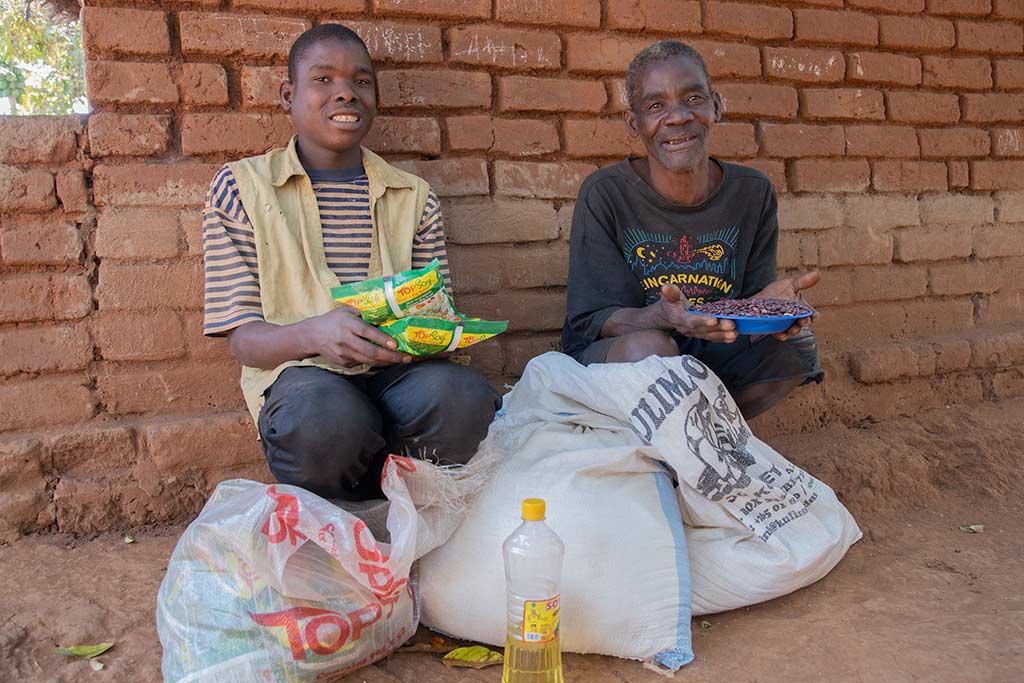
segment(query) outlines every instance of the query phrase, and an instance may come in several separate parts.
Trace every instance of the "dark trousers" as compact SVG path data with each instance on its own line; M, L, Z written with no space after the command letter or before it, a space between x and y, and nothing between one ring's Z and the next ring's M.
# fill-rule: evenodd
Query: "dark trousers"
M368 375L343 376L319 368L302 366L287 368L265 394L265 403L259 417L259 432L270 469L278 482L300 486L323 497L356 501L383 497L380 486L381 473L388 453L402 454L441 464L464 464L473 456L502 400L499 394L477 370L437 359L389 367Z

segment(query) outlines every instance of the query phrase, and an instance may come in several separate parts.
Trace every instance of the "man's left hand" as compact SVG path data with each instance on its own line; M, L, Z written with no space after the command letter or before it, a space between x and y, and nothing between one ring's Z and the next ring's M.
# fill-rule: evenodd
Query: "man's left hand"
M767 286L751 298L770 298L803 301L802 291L811 288L819 282L821 277L819 271L815 269L804 273L777 280ZM807 326L818 317L817 313L809 317L800 319L785 331L771 335L782 342L790 337L800 333L803 328Z

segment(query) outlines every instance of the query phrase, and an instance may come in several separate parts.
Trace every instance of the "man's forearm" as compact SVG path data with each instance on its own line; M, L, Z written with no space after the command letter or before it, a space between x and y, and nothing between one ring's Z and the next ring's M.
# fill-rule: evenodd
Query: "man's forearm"
M601 329L600 337L615 337L638 331L655 329L660 330L672 329L671 325L666 321L661 309L660 302L655 303L641 308L621 308L617 310L606 320Z
M305 330L304 321L288 325L276 325L261 321L254 321L243 325L233 330L229 335L229 344L232 355L245 366L266 369L273 369L286 362L306 358L317 354L311 350L311 342Z

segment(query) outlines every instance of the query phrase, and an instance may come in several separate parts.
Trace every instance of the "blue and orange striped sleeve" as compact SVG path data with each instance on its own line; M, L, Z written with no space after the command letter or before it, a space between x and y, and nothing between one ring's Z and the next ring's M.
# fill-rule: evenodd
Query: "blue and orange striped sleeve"
M446 249L443 218L440 203L435 193L431 190L428 196L414 240L412 254L412 269L424 268L435 258L439 259L441 271L447 288L451 292L451 278Z

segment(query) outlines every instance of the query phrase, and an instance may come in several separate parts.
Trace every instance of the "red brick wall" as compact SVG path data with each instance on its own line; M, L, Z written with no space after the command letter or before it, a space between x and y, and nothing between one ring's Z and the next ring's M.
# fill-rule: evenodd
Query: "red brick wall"
M815 0L766 3L664 0L213 0L131 2L87 1L83 19L91 116L0 120L0 538L39 528L81 531L186 518L216 482L228 476L267 477L237 386L237 367L223 344L201 338L200 206L213 171L225 160L262 151L290 136L290 121L277 109L276 92L292 39L314 23L342 20L364 36L379 67L381 111L370 145L428 179L442 197L460 307L476 314L511 319L511 333L473 350L473 363L501 383L513 381L529 357L557 347L562 315L572 198L586 174L634 150L621 123L625 68L635 52L660 37L680 37L702 50L726 106L725 121L714 132L713 153L767 172L780 192L780 268L820 267L825 279L810 297L823 313L818 329L830 381L802 392L754 426L768 432L883 418L953 401L999 398L1024 392L1021 279L1024 247L1024 6L1021 0Z

